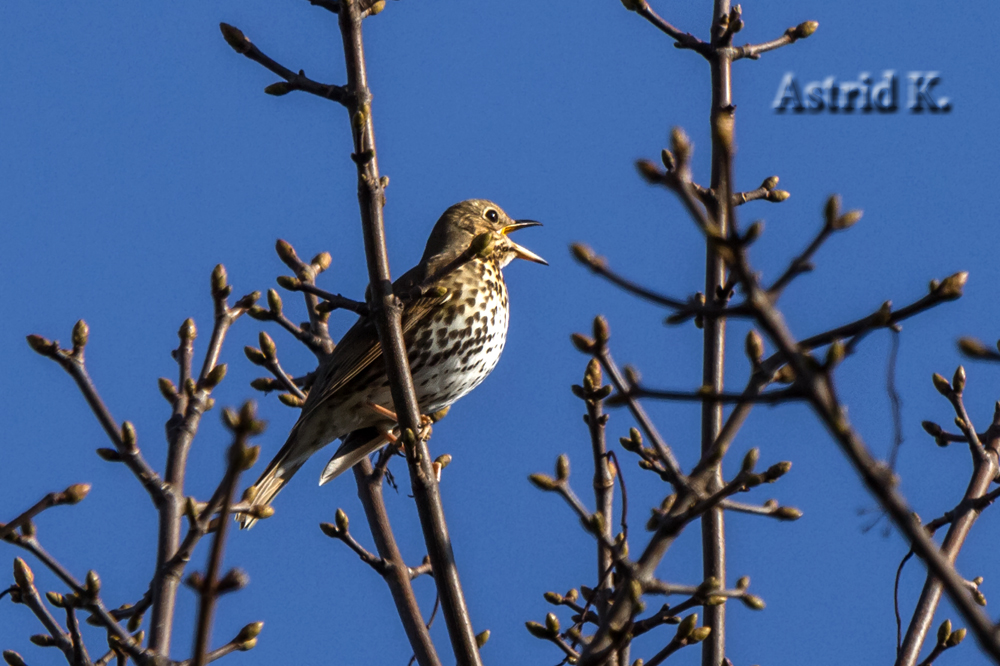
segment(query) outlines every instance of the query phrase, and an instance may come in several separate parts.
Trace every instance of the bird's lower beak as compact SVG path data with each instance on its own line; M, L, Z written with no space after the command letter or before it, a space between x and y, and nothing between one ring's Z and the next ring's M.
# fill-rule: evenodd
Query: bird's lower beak
M515 253L516 257L545 265L549 264L541 257L527 249L514 242L508 238L511 247ZM504 227L500 232L506 237L510 232L525 228L537 226L541 226L541 223L533 220L517 220L514 224Z

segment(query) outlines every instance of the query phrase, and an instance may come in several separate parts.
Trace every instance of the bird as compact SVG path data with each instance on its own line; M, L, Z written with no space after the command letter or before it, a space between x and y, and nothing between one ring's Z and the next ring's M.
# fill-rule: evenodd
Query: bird
M433 227L420 262L393 282L393 292L403 300L402 333L421 415L431 415L453 404L481 383L497 365L506 340L510 301L501 270L516 258L547 265L544 259L510 239L508 233L541 224L532 220L512 220L495 202L472 198L449 207ZM283 446L244 496L256 507L268 506L310 456L338 438L344 440L320 475L319 485L324 485L388 443L386 437L347 438L351 432L375 426L385 435L394 427L393 403L375 322L368 315L362 315L325 359L321 361L299 417ZM239 516L240 528L250 528L257 520L253 511Z

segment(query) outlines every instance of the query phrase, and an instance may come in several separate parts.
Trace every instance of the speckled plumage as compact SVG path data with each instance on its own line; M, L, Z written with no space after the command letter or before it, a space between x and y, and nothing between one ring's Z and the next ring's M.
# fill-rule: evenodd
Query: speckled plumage
M479 385L497 365L505 343L509 316L508 294L501 269L516 257L544 263L542 259L508 239L507 232L539 223L511 220L497 205L485 200L468 200L450 207L435 225L420 263L394 282L393 291L404 298L403 332L420 412L427 415L447 407ZM255 485L254 504L267 505L311 455L337 438L366 427L395 425L370 407L369 403L394 410L374 321L362 316L318 368L316 379L289 438ZM386 443L382 440L373 440L350 450L341 445L320 477L320 484L328 482ZM240 526L249 528L256 520L245 516ZM476 254L471 251L474 241L483 249Z

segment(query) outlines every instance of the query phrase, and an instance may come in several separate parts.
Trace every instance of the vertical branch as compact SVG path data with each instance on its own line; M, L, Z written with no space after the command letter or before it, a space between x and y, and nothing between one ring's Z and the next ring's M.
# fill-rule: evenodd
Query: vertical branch
M353 467L358 491L379 556L386 566L381 573L389 588L408 639L413 649L417 662L421 666L442 666L413 592L409 572L394 538L385 507L382 492L382 475L375 473L371 462L366 458Z
M436 481L426 446L415 434L420 431L420 416L406 354L401 328L402 303L393 295L387 256L383 218L384 186L379 176L371 111L371 94L367 85L361 25L364 12L358 0L344 0L340 5L338 14L346 61L348 94L344 101L349 111L358 175L358 192L370 285L372 315L378 331L395 408L403 435L412 487L450 638L457 662L462 666L478 666L481 662L472 625L461 586Z
M959 507L963 507L962 512L952 520L941 547L942 555L953 565L972 526L980 514L975 505L988 491L998 471L997 452L1000 448L1000 404L998 404L992 424L988 430L985 445L986 455L977 458L973 474ZM896 661L897 666L915 666L921 650L929 631L943 591L941 579L929 573L915 608Z
M731 81L731 56L727 47L732 40L727 28L730 9L730 0L715 0L712 19L712 46L710 62L712 89L711 115L712 147L711 187L719 204L713 214L720 236L726 237L732 225L732 183L733 111ZM724 513L722 507L714 507L701 518L704 580L713 578L726 585ZM716 394L723 391L726 322L724 318L708 316L704 318L703 375L702 385ZM702 648L702 666L718 666L725 658L725 604L705 607L704 624L712 629ZM707 245L705 293L709 303L723 307L728 296L721 293L725 280L725 266L710 237L706 236ZM703 457L712 451L722 428L723 411L721 402L704 401L702 408L701 450ZM721 461L705 472L708 476L706 488L711 494L722 487Z
M614 560L614 554L608 544L612 543L613 501L614 480L611 471L607 453L605 430L607 415L603 413L603 407L599 392L602 388L603 380L600 363L597 358L592 358L588 364L584 379L584 391L587 413L585 417L591 440L594 462L593 488L595 495L595 515L600 516L600 526L601 538L597 538L597 593L594 600L600 624L607 620L608 605L612 588L611 571ZM595 329L601 328L606 334L598 338L601 346L607 338L603 318L599 317L595 320ZM609 664L616 663L612 659Z

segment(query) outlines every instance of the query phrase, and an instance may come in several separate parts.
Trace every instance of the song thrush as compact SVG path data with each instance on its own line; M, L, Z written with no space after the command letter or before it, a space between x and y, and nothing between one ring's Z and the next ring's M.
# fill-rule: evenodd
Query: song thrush
M450 206L433 228L420 263L395 281L392 291L403 299L402 330L421 414L431 414L447 407L479 385L496 366L505 343L508 325L508 296L501 269L516 257L546 264L542 258L508 239L508 232L540 224L536 221L514 221L495 204L485 200L469 200ZM356 430L376 426L386 433L394 424L388 415L394 407L375 324L363 315L343 337L331 355L322 361L299 418L287 440L249 493L254 505L268 505L306 460L323 446ZM338 448L319 479L322 486L386 443L384 437L356 443L354 438ZM248 528L257 520L244 515L240 527Z

